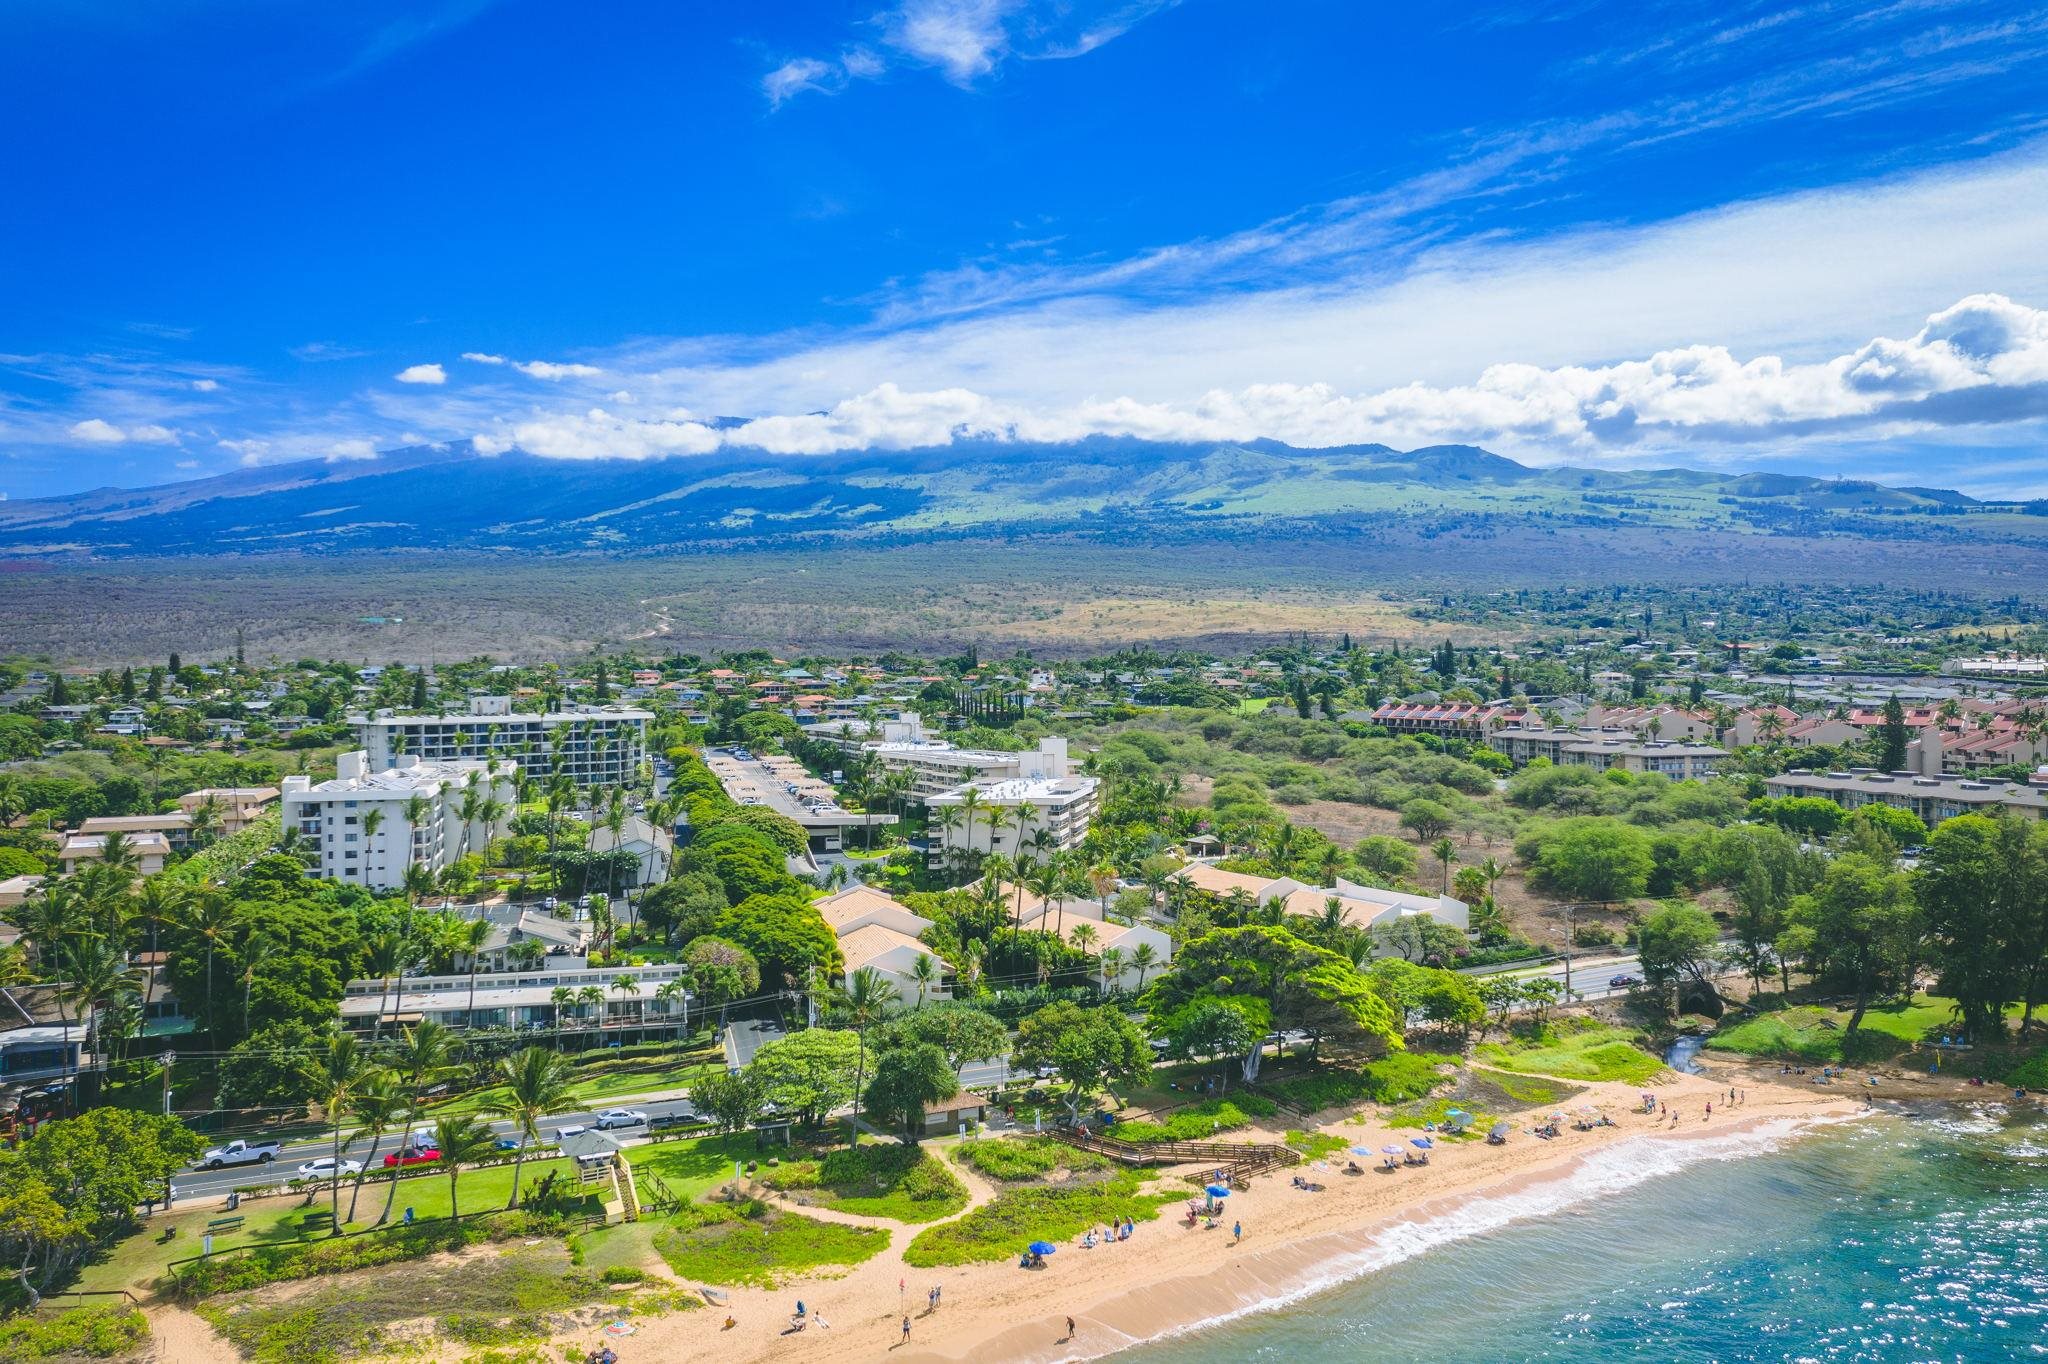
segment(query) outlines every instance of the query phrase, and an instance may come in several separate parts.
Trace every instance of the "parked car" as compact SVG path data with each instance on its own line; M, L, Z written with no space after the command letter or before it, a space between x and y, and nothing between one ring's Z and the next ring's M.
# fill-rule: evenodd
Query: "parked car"
M384 1167L388 1169L434 1163L440 1159L439 1149L408 1146L385 1156L383 1162Z
M306 1179L348 1178L360 1173L363 1168L359 1161L344 1158L339 1160L330 1156L313 1159L300 1165L297 1169L298 1177Z
M653 1116L649 1120L648 1125L651 1129L660 1129L691 1124L698 1121L697 1114L688 1110L681 1110Z
M588 1126L584 1124L575 1124L561 1127L554 1133L557 1141L579 1135L589 1130Z
M1609 983L1612 988L1625 988L1632 987L1641 983L1639 978L1633 975L1625 974L1620 974L1611 978Z
M281 1150L279 1142L263 1142L253 1143L242 1140L236 1140L207 1151L194 1163L193 1168L213 1170L247 1164L267 1164L274 1160Z
M648 1124L648 1115L643 1111L618 1108L601 1111L596 1117L595 1126L601 1131L619 1127L642 1126Z

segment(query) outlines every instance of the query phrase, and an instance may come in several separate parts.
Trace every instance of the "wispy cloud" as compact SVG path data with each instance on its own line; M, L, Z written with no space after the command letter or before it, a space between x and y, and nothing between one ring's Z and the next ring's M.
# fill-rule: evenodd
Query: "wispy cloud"
M799 55L781 62L763 77L761 89L774 108L805 92L838 93L856 81L878 79L899 66L933 70L953 84L968 88L1013 60L1059 60L1083 56L1118 38L1157 12L1175 6L1180 0L1131 0L1108 4L1074 3L1070 0L906 0L870 16L861 27L872 39L851 40L829 55Z
M323 362L342 361L364 357L371 352L331 341L312 341L288 348L288 353L294 358L304 362Z
M68 430L73 441L95 445L116 445L129 443L156 444L176 444L176 434L163 426L149 423L123 427L99 418L90 418L74 423Z

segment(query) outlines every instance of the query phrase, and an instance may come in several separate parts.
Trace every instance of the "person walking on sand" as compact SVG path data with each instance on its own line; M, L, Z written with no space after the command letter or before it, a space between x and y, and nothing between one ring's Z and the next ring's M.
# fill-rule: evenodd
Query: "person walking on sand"
M907 1344L911 1337L911 1319L906 1313L901 1320L901 1335L899 1344Z
M1243 1236L1241 1221L1233 1222L1233 1244L1240 1242Z
M1067 1332L1065 1340L1070 1341L1074 1338L1077 1333L1075 1318L1068 1316L1065 1319Z

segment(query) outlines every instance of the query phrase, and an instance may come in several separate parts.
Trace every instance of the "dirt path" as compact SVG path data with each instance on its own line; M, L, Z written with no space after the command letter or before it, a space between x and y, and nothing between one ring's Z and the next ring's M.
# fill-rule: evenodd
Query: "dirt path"
M148 1320L153 1339L152 1351L148 1357L152 1364L214 1364L237 1357L237 1351L213 1330L210 1324L195 1313L169 1303L160 1301L151 1303L143 1309Z

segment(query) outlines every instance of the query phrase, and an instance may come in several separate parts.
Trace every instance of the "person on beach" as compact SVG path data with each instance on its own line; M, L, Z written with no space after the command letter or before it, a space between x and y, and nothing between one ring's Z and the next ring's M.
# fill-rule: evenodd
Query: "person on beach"
M1068 1315L1065 1320L1067 1333L1064 1339L1070 1342L1077 1333L1075 1319Z
M1233 1223L1233 1244L1240 1242L1243 1234L1241 1221Z

